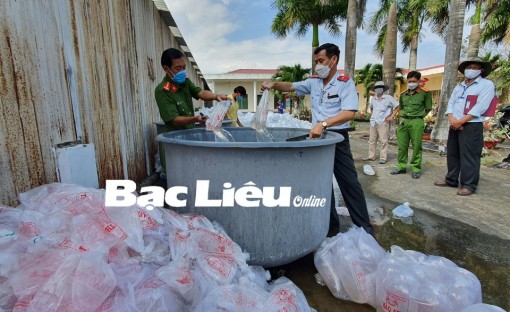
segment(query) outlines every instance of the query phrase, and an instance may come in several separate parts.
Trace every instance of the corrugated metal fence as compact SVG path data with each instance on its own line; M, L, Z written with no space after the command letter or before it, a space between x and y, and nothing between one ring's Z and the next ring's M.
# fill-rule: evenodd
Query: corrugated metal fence
M179 47L178 41L172 34L152 0L1 0L0 5L0 131L0 204L13 205L17 203L17 194L43 184L57 181L56 168L53 149L58 144L81 139L83 143L95 143L99 181L102 188L106 179L129 179L139 181L153 171L153 157L156 151L154 122L160 119L153 95L153 90L163 76L159 60L162 50L171 47ZM188 66L191 77L197 84L203 86L192 66Z

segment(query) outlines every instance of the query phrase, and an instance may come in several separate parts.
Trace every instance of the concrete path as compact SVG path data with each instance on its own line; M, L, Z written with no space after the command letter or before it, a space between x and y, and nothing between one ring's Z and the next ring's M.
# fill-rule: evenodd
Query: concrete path
M470 196L457 196L455 188L433 186L434 181L443 178L446 172L446 156L440 156L438 152L430 151L425 151L422 169L422 178L412 180L409 168L407 174L395 175L389 175L396 165L397 149L395 143L390 144L387 164L380 165L378 161L367 162L360 160L368 155L368 123L358 123L357 131L351 132L351 148L360 180L367 197L377 197L396 203L410 202L413 209L422 209L436 214L443 217L454 219L473 226L488 234L497 236L510 241L510 169L495 169L488 166L482 166L479 187L476 193ZM510 151L507 147L503 146L494 151L491 157L494 161L504 159ZM362 166L367 163L372 165L377 174L373 176L368 176L363 173Z

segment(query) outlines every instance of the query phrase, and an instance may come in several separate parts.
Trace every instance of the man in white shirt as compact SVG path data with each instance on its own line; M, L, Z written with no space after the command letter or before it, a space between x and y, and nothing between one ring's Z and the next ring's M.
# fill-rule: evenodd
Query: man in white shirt
M375 160L376 146L378 140L381 148L380 153L380 164L385 164L387 160L387 156L389 132L389 122L394 119L395 116L398 112L399 103L390 95L384 94L384 92L388 89L383 81L377 81L373 87L375 94L372 98L369 107L371 111L369 144L368 157L362 159L365 160Z
M485 119L483 115L488 109L495 96L495 87L492 81L485 79L492 70L491 64L477 58L459 63L458 70L467 78L453 89L446 111L450 124L447 146L447 167L448 171L444 179L433 183L437 186L456 187L461 186L456 195L465 196L470 195L476 191L479 180L482 148L483 144L483 123Z

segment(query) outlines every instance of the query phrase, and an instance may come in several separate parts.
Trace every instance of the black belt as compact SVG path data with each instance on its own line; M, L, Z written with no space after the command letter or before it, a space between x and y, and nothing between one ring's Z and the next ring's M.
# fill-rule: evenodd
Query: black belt
M423 119L423 117L419 116L402 116L402 118L407 119Z

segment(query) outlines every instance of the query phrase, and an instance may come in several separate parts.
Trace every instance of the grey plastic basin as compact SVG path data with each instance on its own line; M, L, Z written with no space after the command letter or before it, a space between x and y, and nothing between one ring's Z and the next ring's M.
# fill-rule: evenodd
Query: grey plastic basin
M315 250L325 238L328 231L335 143L344 140L341 135L328 132L324 139L285 142L286 139L309 133L308 129L268 128L276 142L257 142L255 129L247 128L224 128L230 132L236 141L225 143L215 142L213 133L202 128L169 132L158 135L156 140L164 145L165 151L167 182L168 187L179 186L188 186L187 196L181 194L180 199L186 198L186 207L171 208L181 213L199 213L222 224L229 236L245 250L250 253L250 264L272 267L291 262ZM281 202L279 206L272 207L270 202L261 200L257 207L247 207L235 197L232 207L200 207L196 205L196 192L197 180L209 180L209 191L206 195L206 199L223 199L224 188L238 190L250 182L266 194L266 188L274 187L274 194L271 198L279 199L281 187L291 187L290 195L280 198L289 198L290 203ZM309 205L302 207L303 199L308 199Z

